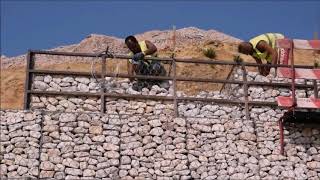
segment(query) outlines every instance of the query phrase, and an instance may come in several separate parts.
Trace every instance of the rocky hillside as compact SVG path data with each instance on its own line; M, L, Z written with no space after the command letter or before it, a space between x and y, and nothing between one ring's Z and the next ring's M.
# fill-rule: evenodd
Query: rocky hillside
M111 36L102 35L98 34L91 34L77 44L63 46L51 49L49 49L53 51L70 52L79 52L94 53L99 52L105 50L109 46L111 52L118 54L122 54L128 52L123 39ZM178 50L186 47L187 46L195 46L202 45L211 41L215 41L223 43L229 43L233 44L242 41L239 39L215 30L203 30L193 27L189 27L176 30L176 47ZM165 50L172 49L173 43L172 39L173 35L173 30L166 30L162 31L158 30L155 30L135 35L140 40L149 40L155 44L159 50ZM26 55L22 55L17 57L1 57L2 61L2 68L20 65L24 63Z

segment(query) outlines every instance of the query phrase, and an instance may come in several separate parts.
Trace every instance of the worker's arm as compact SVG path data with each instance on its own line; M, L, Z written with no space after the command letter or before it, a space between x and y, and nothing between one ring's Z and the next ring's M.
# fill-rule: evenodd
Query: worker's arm
M264 76L267 76L269 73L268 67L260 66L258 66L259 73ZM257 63L258 64L262 64L262 63L261 59L258 58L253 56Z
M149 55L153 54L157 51L157 47L152 43L150 41L146 40L145 42L148 50L147 49L144 53L145 55Z
M270 56L272 60L271 64L272 63L273 64L277 64L277 60L278 54L276 50L271 47L268 43L264 41L260 41L257 45L256 47L259 51L263 53L265 52L267 53L267 57L269 57Z
M144 55L150 55L154 54L157 50L156 46L152 43L151 42L146 40L145 42L147 47L147 50L143 52L141 52L134 54L133 59L135 61L137 61L142 59L146 56Z

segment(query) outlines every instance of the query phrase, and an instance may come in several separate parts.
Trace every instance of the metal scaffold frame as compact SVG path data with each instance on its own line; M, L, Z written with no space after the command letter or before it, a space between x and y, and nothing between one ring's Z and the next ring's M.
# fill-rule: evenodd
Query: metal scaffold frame
M248 101L248 90L249 86L264 86L284 88L290 88L293 83L252 82L254 81L247 81L246 74L246 67L257 67L261 66L274 67L288 67L293 68L289 65L282 65L260 64L244 62L225 61L217 60L189 59L169 58L147 57L144 59L149 60L153 60L170 62L172 65L172 76L148 76L123 74L107 73L106 62L107 64L107 59L112 59L127 60L131 58L131 56L123 55L113 55L108 53L104 54L84 53L62 52L49 51L33 50L29 50L27 57L26 76L24 98L24 109L30 109L31 99L31 95L51 95L74 96L97 97L101 97L101 114L106 112L105 102L106 104L106 98L113 98L136 99L173 101L175 116L179 116L178 107L178 103L182 101L192 101L222 104L228 104L237 105L244 104L246 109L246 115L249 119L248 106L262 106L277 107L277 102L253 101ZM63 71L36 69L34 68L35 62L34 55L42 55L72 56L77 57L86 57L101 58L101 72L95 75L105 81L105 77L130 78L134 78L156 80L171 80L173 83L173 96L136 95L130 94L120 94L105 92L105 88L101 87L100 92L93 93L85 92L74 92L52 91L38 91L32 90L33 76L41 74L50 75L79 76L85 76L89 77L93 75L89 72ZM204 82L211 83L234 84L243 85L246 97L244 101L240 100L219 99L213 98L183 97L177 97L177 82ZM177 75L177 63L191 63L204 64L240 66L244 73L243 81L234 80L212 79L205 78L183 77ZM313 85L303 84L295 84L295 88L312 88L316 90L318 89L317 85L315 82ZM299 65L294 65L294 68L300 68L313 69L313 66Z

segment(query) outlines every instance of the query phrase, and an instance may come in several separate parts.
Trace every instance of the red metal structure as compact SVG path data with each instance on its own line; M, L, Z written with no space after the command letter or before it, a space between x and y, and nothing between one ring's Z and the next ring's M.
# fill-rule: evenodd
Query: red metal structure
M305 49L320 50L320 40L313 40L309 41L305 40L297 40L281 39L283 40L278 40L277 45L279 49L280 54L278 60L279 63L287 65L291 64L291 68L283 67L278 68L278 74L280 77L291 78L292 81L291 86L291 97L286 97L280 96L277 98L278 106L285 107L289 110L279 119L280 137L280 152L283 156L284 152L284 133L283 131L284 123L290 119L292 123L299 115L299 119L306 118L315 118L320 119L320 115L316 112L307 112L308 114L300 117L301 113L298 111L296 111L296 108L313 109L320 109L320 99L318 99L318 93L317 84L316 80L320 80L320 69L297 69L294 65L294 58L293 49L296 48L301 49ZM306 98L296 98L296 86L295 79L313 79L314 85L314 97ZM302 112L304 115L306 112ZM297 114L300 113L300 115Z

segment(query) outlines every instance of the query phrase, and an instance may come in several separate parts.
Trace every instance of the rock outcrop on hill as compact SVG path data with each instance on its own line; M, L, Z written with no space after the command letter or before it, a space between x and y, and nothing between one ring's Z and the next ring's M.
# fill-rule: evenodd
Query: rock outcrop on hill
M104 51L108 47L110 48L110 52L117 54L123 54L128 52L123 39L111 36L96 34L91 34L77 44L62 46L48 50L64 52L77 52L92 53L96 53ZM176 29L176 49L182 48L186 46L195 46L207 42L214 41L218 41L226 43L236 43L242 41L239 39L215 30L204 30L193 27L187 27L189 28ZM135 35L140 40L149 40L155 44L158 48L160 50L168 49L173 48L173 43L172 39L173 35L173 30L165 30L163 31L157 30ZM26 55L20 55L22 56L13 57L1 58L1 68L3 69L9 67L20 66L25 64Z

